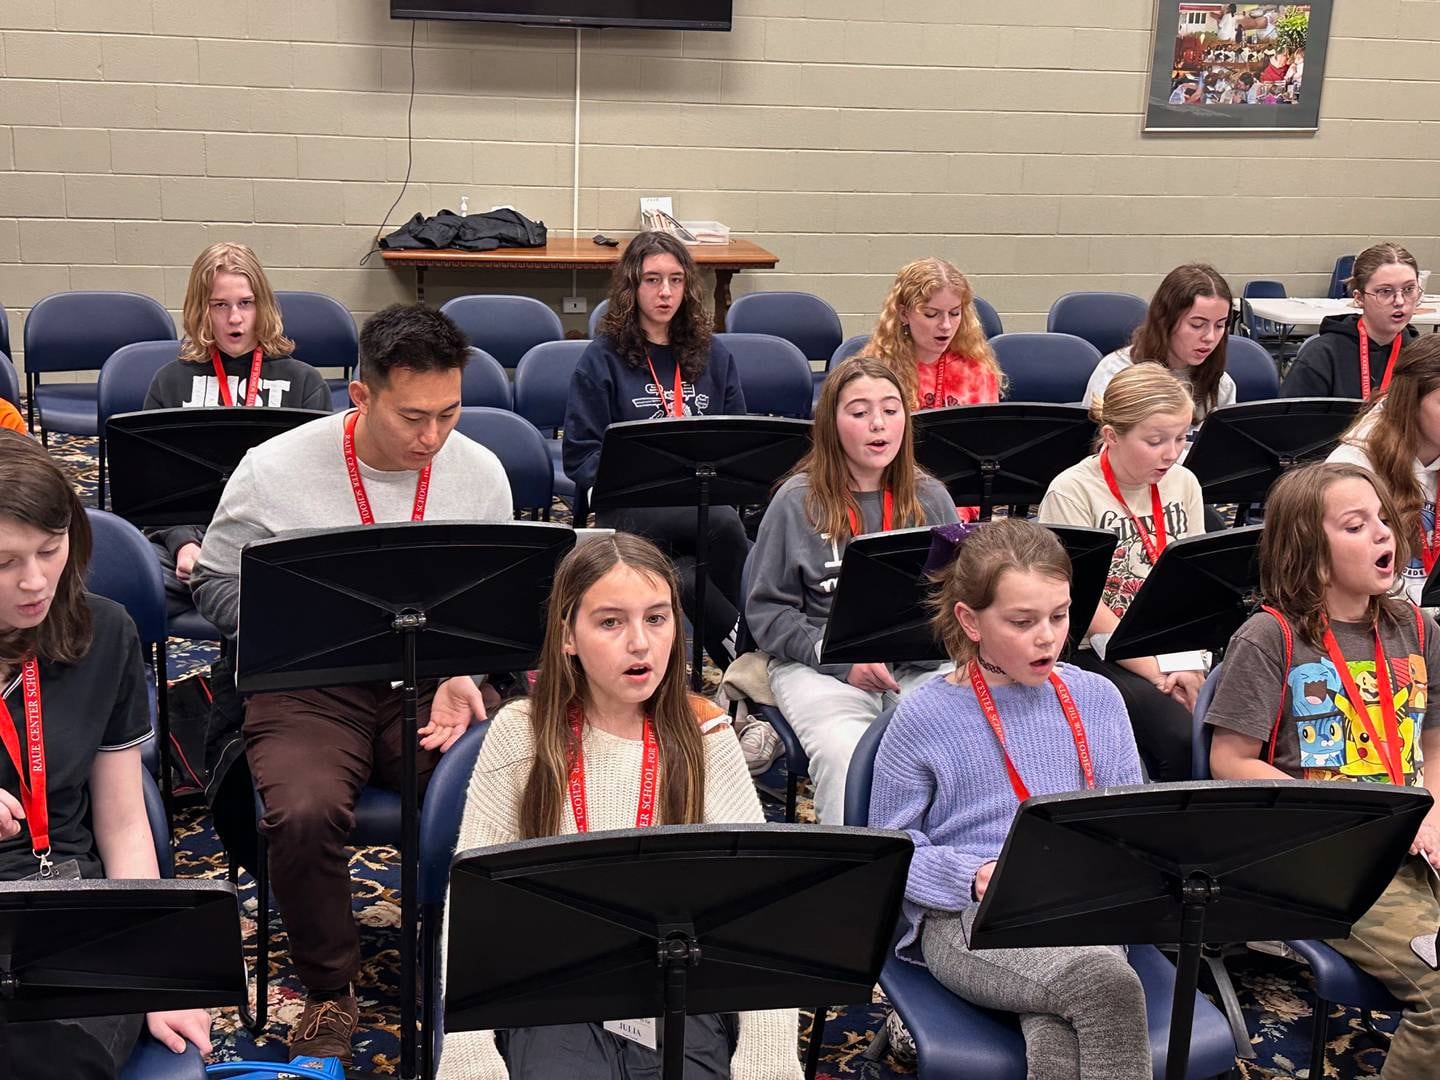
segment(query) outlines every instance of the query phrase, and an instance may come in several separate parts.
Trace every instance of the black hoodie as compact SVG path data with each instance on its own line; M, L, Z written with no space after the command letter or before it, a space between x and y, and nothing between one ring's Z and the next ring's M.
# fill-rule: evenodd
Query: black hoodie
M1362 398L1360 379L1358 313L1326 317L1321 323L1318 335L1305 343L1281 386L1280 397L1323 397ZM1386 373L1393 343L1379 344L1371 337L1369 344L1371 395L1378 394ZM1408 324L1402 333L1405 343L1413 340L1419 333Z

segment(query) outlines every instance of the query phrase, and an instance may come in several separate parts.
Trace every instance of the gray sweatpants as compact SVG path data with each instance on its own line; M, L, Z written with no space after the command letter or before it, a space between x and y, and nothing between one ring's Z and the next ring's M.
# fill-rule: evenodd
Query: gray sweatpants
M948 989L978 1006L1018 1013L1026 1044L1027 1080L1152 1080L1152 1069L1144 996L1140 981L1119 946L1083 946L971 950L968 943L978 903L959 913L928 911L923 920L920 944L929 972Z

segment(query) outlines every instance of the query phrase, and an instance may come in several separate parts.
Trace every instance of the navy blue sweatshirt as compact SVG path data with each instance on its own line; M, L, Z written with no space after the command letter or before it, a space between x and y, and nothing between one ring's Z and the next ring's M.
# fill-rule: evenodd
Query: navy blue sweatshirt
M594 487L604 430L612 423L663 418L674 413L671 404L676 368L671 346L651 344L649 353L660 388L647 365L635 370L616 352L612 340L603 335L593 340L580 358L573 377L566 411L562 449L564 471L582 491ZM728 349L712 337L708 362L696 381L682 382L683 415L743 415L747 412L738 372Z

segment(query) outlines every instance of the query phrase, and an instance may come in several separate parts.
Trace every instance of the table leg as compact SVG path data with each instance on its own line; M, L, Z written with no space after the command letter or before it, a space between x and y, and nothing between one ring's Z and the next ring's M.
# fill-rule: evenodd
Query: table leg
M735 271L730 269L715 269L714 315L715 323L714 332L724 332L727 312L731 303L731 284Z

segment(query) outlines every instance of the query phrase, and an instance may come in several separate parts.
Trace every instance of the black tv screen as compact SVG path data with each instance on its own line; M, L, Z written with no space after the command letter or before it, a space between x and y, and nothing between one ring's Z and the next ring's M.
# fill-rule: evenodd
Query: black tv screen
M391 17L396 18L467 20L582 27L632 27L666 29L731 30L732 0L613 0L391 0Z

